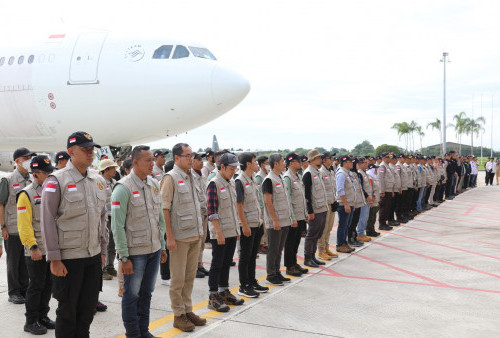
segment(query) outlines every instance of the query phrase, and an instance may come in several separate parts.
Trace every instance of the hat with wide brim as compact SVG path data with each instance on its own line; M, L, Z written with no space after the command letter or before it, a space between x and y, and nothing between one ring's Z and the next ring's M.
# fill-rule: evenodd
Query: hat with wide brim
M103 171L110 167L118 167L118 166L113 160L109 159L105 159L101 161L100 166L100 171Z
M308 161L311 161L318 157L320 157L324 154L320 153L317 149L313 149L309 151L307 155L308 159Z

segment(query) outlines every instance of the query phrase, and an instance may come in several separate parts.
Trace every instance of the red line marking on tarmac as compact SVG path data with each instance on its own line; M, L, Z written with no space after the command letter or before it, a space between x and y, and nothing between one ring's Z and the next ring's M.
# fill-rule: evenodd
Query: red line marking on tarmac
M500 278L500 275L498 275L480 270L462 265L443 260L416 252L400 248L386 244L378 242L374 242L374 244L380 245L386 247L396 250L411 254L438 262L442 263L467 270L471 271L490 276L496 278Z
M486 232L484 233L498 232L494 229L486 230L482 229L478 229L474 227L458 226L454 226L440 223L436 223L419 219L417 219L414 221L421 222L431 224L439 226L443 226L455 229L456 230L465 230L465 232Z
M410 228L423 231L429 232L437 234L443 234L445 233L430 230L426 229L424 229L412 226L407 225L403 226L406 228Z
M498 206L495 206L499 204L490 203L492 204L484 203L484 201L477 201L479 202L483 204L484 205L481 205L473 204L477 202L458 201L453 200L453 205L454 203L461 204L467 206L475 205L476 206L479 208L485 208L489 209L500 210ZM451 204L450 205L451 207Z
M448 284L444 283L438 281L419 274L400 268L397 267L387 263L382 262L372 258L367 257L363 255L357 254L352 254L355 256L373 262L400 272L425 280L438 285L444 285L448 286Z
M439 216L430 214L425 214L425 216L428 216L438 218L451 220L456 221L462 221L462 219L452 218L443 216ZM483 226L491 226L491 224L476 222L469 220L463 220L464 222L469 223L475 224ZM434 211L437 212L444 213L437 210Z
M475 204L474 206L472 206L463 214L466 216L467 216L476 208Z
M496 260L500 260L500 258L498 257L488 255L468 250L455 247L442 244L428 241L421 239L408 236L392 232L388 232L388 233L393 235L410 239L426 243L437 246L439 246L451 249L468 253L480 256L491 258Z
M500 247L500 245L494 243L482 241L474 241L477 242L485 244L488 244L493 246Z

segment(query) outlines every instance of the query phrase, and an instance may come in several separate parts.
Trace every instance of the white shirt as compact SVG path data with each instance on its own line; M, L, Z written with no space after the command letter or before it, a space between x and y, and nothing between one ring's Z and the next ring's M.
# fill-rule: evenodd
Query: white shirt
M485 166L486 171L495 171L495 163L493 162L488 161Z
M471 161L471 173L472 175L476 175L478 174L478 170L477 165L475 161Z

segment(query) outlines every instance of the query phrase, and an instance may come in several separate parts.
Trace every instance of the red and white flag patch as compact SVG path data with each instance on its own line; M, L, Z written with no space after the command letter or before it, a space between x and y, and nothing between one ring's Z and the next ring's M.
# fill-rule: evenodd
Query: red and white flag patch
M34 195L34 200L36 201L41 199L41 196L36 195L35 197Z
M280 188L282 186L281 183L276 183L276 187Z
M108 185L106 185L106 190L110 190L110 186Z
M23 207L17 207L17 213L19 214L21 213L25 213L27 211L25 206L21 206Z
M55 192L57 188L57 185L56 184L52 184L50 183L46 185L45 190L45 191L50 192Z
M18 184L13 184L13 189L20 189L20 185Z
M185 184L185 182L183 181L178 181L178 185L180 186L184 186Z
M328 175L324 175L324 179L328 179L330 177Z
M137 191L135 191L132 193L134 198L140 197L140 193Z
M160 173L156 173L156 176L160 176L162 174Z
M221 187L220 190L222 192L226 192L226 188L225 187Z
M69 138L69 143L73 143L76 142L76 138L71 138L70 140Z
M38 167L38 163L33 162L31 165L34 167Z
M120 207L120 202L118 201L113 201L112 204L111 208L114 209L119 209Z
M314 180L315 179L318 179L317 175L313 175Z
M68 185L68 191L77 191L77 189L76 185Z
M293 180L293 183L296 184L297 184L297 180Z
M250 186L250 184L249 183L245 183L245 188L249 188Z
M385 169L384 168L380 168L380 172L383 172L381 173L385 172Z

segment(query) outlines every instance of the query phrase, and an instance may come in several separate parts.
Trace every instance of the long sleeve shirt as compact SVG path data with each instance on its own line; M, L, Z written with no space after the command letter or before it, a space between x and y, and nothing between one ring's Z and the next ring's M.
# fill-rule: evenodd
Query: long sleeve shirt
M293 210L292 199L291 193L292 191L291 181L289 177L285 176L284 179L283 178L286 187L286 191L290 208L292 221L296 221L296 218Z
M211 220L217 219L219 218L218 211L218 207L217 188L215 182L210 182L207 188L207 209L208 219Z
M119 202L120 208L112 208L111 213L111 226L116 250L120 257L129 257L128 245L125 227L129 201L130 197L126 187L119 183L114 189L111 198L111 202ZM163 213L160 212L159 220L160 240L162 250L166 250L165 233L165 222ZM159 210L163 210L161 206Z
M30 247L34 245L38 245L34 232L33 225L32 206L28 196L25 192L21 192L18 197L17 204L18 211L17 222L20 239L22 244ZM20 209L23 212L19 212Z
M307 212L308 214L312 214L314 213L312 203L312 180L311 173L307 172L303 175L302 179L304 186L305 199L306 199Z
M337 194L340 198L340 196L345 196L345 182L346 178L345 174L341 171L338 171L336 175L336 180Z

